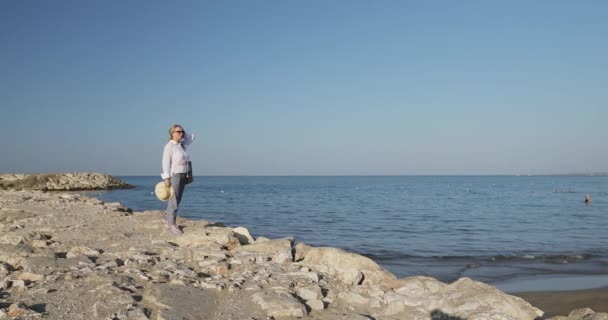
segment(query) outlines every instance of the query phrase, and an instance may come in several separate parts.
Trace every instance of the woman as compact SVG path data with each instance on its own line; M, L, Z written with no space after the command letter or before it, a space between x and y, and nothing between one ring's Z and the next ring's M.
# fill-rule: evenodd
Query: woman
M174 194L168 201L165 217L168 230L174 234L182 234L183 232L176 224L176 217L179 205L184 190L187 177L189 157L185 151L188 145L192 143L195 139L195 135L186 133L182 126L175 124L169 128L169 141L164 148L162 160L162 172L161 176L165 184L169 187L173 186Z

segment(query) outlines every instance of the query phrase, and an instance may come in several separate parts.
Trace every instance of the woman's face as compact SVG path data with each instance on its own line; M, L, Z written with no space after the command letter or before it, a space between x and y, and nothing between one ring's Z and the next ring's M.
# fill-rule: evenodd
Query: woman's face
M175 127L172 132L172 139L176 141L177 141L181 140L185 133L183 128L179 127Z

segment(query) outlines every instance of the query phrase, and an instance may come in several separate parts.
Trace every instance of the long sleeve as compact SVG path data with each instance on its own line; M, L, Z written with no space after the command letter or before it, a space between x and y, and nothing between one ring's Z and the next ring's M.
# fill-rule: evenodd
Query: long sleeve
M171 150L171 145L167 144L164 149L163 153L162 162L162 171L161 178L164 179L170 179L171 177L171 155L172 157Z

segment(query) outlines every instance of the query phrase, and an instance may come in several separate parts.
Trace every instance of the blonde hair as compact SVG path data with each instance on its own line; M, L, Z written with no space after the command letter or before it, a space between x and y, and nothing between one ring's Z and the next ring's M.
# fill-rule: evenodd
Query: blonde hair
M176 130L174 129L179 128L183 130L184 131L184 135L182 136L185 136L185 132L184 128L180 125L179 124L175 124L171 126L168 131L169 135L169 140L172 140L172 133Z

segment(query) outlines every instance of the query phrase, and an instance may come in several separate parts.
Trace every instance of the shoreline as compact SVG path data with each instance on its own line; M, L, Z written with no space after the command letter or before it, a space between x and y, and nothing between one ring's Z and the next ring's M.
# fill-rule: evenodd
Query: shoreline
M529 292L511 293L514 295L520 297L529 302L533 305L541 309L546 313L544 317L549 317L562 315L566 315L573 310L584 308L590 308L597 312L608 312L608 287L600 287L600 288L577 290L553 291L533 291Z
M449 284L429 277L415 276L399 279L369 258L333 247L311 247L301 242L296 245L293 238L268 239L263 237L253 238L245 227L230 228L218 223L177 218L184 231L184 235L176 236L164 230L161 211L136 212L118 203L106 203L96 198L70 193L30 191L0 191L0 279L0 313L40 316L44 319L72 319L77 314L85 318L136 319L188 318L193 319L258 319L271 317L277 319L307 318L314 319L410 319L423 320L439 318L485 319L491 317L513 320L533 320L543 315L543 310L526 301L501 291L494 286L464 277ZM581 292L563 294L563 299L577 299ZM527 296L543 305L542 293ZM546 307L553 312L554 304Z

